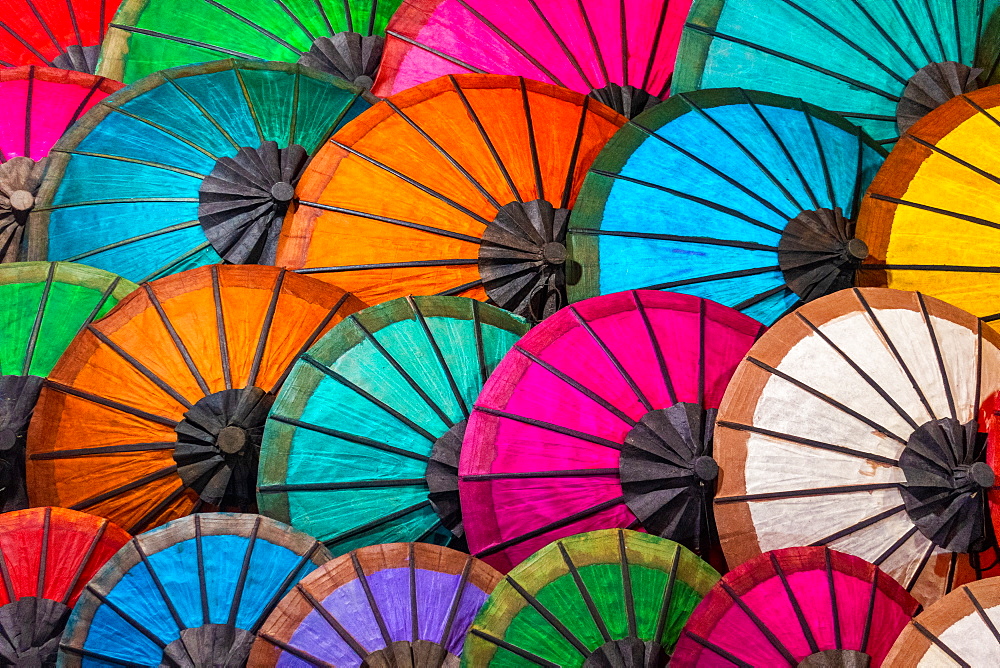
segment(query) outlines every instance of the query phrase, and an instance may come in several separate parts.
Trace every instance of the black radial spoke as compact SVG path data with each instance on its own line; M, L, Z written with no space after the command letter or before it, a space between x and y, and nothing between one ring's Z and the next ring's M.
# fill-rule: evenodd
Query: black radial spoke
M854 485L827 487L798 490L790 490L721 497L717 496L714 500L716 504L723 504L750 501L768 501L831 495L858 493L898 488L899 483L871 483Z
M700 636L689 631L684 631L684 635L690 638L697 643L720 657L732 663L739 668L755 668L753 664L748 663L740 659L731 653L708 640Z
M985 219L919 203L907 200L887 196L876 193L868 195L873 199L910 207L983 226L996 229L1000 229L1000 223L995 222Z
M310 335L303 343L297 352L294 359L298 359L304 356L320 336L351 295L345 292L314 329ZM287 365L281 375L268 392L275 395L282 386L295 365L294 362Z
M207 396L211 391L204 378L195 364L192 357L165 312L151 285L145 282L142 286L146 293L149 300L156 310L163 325L181 356L190 372L198 384L203 393Z
M220 284L217 265L211 265L211 273L213 294L216 316L216 325L225 385L226 389L233 389L231 376L230 359L228 348L228 339L226 331Z
M272 290L271 296L257 343L254 356L247 380L247 387L255 386L256 384L269 336L272 328L279 298L282 292L284 278L286 273L282 270L278 275Z
M800 604L774 552L770 552L769 556L771 564L782 583L784 589L787 597L792 607L805 639L809 646L812 653L816 653L820 651L819 647L811 630L803 612Z
M555 541L564 562L569 570L575 585L595 625L601 634L605 642L611 641L612 637L597 607L595 602L582 577L577 567L570 556L564 545L561 541Z
M260 60L254 56L245 53L216 46L203 42L179 37L165 33L135 27L116 23L110 23L109 27L116 28L127 32L145 35L176 42L209 50L226 55L249 60Z
M484 413L518 422L582 440L618 450L622 450L622 445L614 441L555 424L484 406L476 406L474 410Z
M599 337L593 328L590 322L583 318L575 306L569 306L570 311L580 325L587 332L591 339L601 350L630 388L637 398L647 411L652 411L653 407L639 387L637 383L627 371L623 365L604 340Z
M750 250L778 253L778 247L754 242L706 237L667 234L641 231L643 232L582 228L574 230L574 234L586 236L607 236L627 238L636 238L652 240L677 241L686 243L739 248Z
M725 421L718 421L717 426L750 433L758 434L783 441L843 454L892 466L898 466L898 460L864 451L836 445L825 442L766 429L754 425Z
M617 467L613 468L569 469L542 471L514 472L508 472L484 474L468 474L460 476L462 481L474 482L498 480L563 478L583 478L597 476L618 476L620 471Z
M481 244L481 239L477 237L404 220L344 208L310 201L298 201L301 205L341 214L378 221L401 226L440 236L451 238L476 244ZM374 266L396 266L394 263L384 265L371 265ZM316 269L306 269L305 271L316 271ZM359 265L364 268L370 265ZM430 267L439 265L426 265Z
M271 414L268 419L295 427L304 429L360 445L424 462L429 461L427 456L416 453L372 439L299 420L282 416L277 414Z
M393 488L400 487L418 487L427 485L426 479L422 478L415 479L374 479L339 482L284 484L263 485L256 488L259 494L268 494L309 491L328 491Z
M534 596L525 589L512 577L508 574L506 581L537 613L584 657L590 656L590 650L583 642Z
M93 325L89 325L86 329L102 343L124 360L144 377L155 385L163 392L188 409L193 407L192 403L132 355L118 345Z
M768 273L776 272L780 272L780 266L772 266L746 269L727 272L723 272L666 282L644 287L640 289L659 290L668 290L672 288L681 287L702 283L742 278Z
M48 300L52 285L54 281L54 274L58 264L53 262L49 264L45 282L35 317L26 347L25 355L22 367L21 375L28 375L42 322L43 321Z
M175 473L177 469L177 465L171 465L148 475L89 498L68 507L73 510L84 510L92 507L102 502L133 490L155 481L171 475Z
M818 546L827 545L847 536L873 525L897 514L905 510L905 505L900 504L875 515L855 523L834 533L812 542L809 546Z
M798 663L790 652L780 641L777 637L746 603L742 600L739 594L724 580L718 583L730 598L743 612L751 621L758 630L767 640L788 662L789 666L796 666Z
M486 74L486 71L469 64L455 57L438 50L399 33L387 29L386 35L397 39L446 60L467 70L472 73L482 74Z
M430 507L430 502L426 500L394 512L362 525L358 526L339 534L332 538L324 541L325 546L330 547L382 526L402 517L416 512L426 507Z
M308 603L352 650L359 658L364 659L369 652L336 618L332 613L323 606L321 602L314 597L300 582L294 587L298 592Z
M45 380L45 387L66 394L100 405L129 414L142 419L164 425L173 428L178 424L175 420L143 411L134 407L102 397L68 386L53 381Z
M438 342L433 335L425 318L412 296L407 296L406 299L430 346L437 362L444 375L455 400L465 418L469 418L470 412L467 404L458 387L457 383Z
M877 566L880 566L895 553L911 538L919 531L918 526L913 526L901 536L879 556L870 562Z
M82 576L83 572L89 564L98 545L102 539L110 522L106 519L102 519L98 529L95 533L75 573L66 588L61 602L65 605L67 605Z
M638 291L633 290L632 294L634 302L642 320L650 344L657 359L658 366L663 380L668 393L671 404L677 403L677 396L669 371L664 354L658 340Z
M128 444L112 446L102 446L46 452L30 453L29 458L33 460L49 460L64 459L88 456L123 454L164 450L173 450L176 446L176 442L151 442L147 443Z
M946 644L939 638L916 620L911 620L912 626L922 635L935 645L962 668L972 668L972 665L963 659L956 651Z
M962 590L973 604L979 616L994 638L997 644L1000 645L1000 633L993 621L986 612L980 602L969 588L968 586L963 586Z
M949 411L953 419L957 419L957 411L955 402L947 371L943 357L939 340L929 314L922 294L918 292L916 294L921 311L922 317L926 326L929 337L931 341L947 402L949 407Z
M471 628L470 634L487 641L535 665L547 668L560 668L559 664L554 663L492 635L476 628Z

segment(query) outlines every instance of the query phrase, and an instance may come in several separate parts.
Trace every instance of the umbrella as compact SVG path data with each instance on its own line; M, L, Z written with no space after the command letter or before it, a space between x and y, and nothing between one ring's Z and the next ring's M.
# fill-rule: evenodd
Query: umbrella
M1000 87L994 86L959 97L935 110L903 136L872 183L864 199L858 222L858 234L872 251L859 276L863 284L921 291L940 298L991 322L1000 320L1000 297L996 289L996 276L1000 269L1000 217L994 209L998 192L995 142L1000 140L1000 129L993 124L1000 115Z
M328 284L271 267L249 266L211 266L192 270L143 285L109 315L80 334L50 374L39 397L28 438L28 474L30 497L33 505L60 505L104 516L135 533L209 506L249 510L253 508L258 456L266 415L294 360L336 322L363 306L356 298Z
M924 114L956 95L978 88L981 82L994 80L1000 60L1000 43L996 29L984 30L998 4L995 0L953 0L944 3L921 0L789 0L695 0L680 43L674 86L680 92L719 87L742 86L801 98L846 116L883 144L889 144Z
M298 192L298 208L285 222L276 264L330 278L371 305L409 294L448 294L490 299L501 307L538 318L557 308L564 280L566 218L585 173L599 150L626 119L581 94L520 78L494 75L460 75L438 79L387 99L334 136L307 169Z
M557 540L537 552L502 579L477 617L466 642L462 665L475 666L535 665L556 668L623 666L663 667L690 613L719 579L717 571L677 543L646 534L618 529L595 531Z
M261 511L319 538L337 553L380 542L447 539L448 530L461 537L457 476L459 453L469 412L487 377L527 328L525 321L495 307L461 297L412 297L388 302L349 316L299 359L271 412L262 449L258 495Z
M0 120L0 250L0 261L9 262L25 259L21 247L24 228L41 180L48 152L67 129L85 112L101 100L122 87L118 82L83 73L31 65L22 67L0 69L0 97L6 109Z
M892 576L925 605L977 575L970 557L986 548L989 518L984 491L994 482L994 471L982 460L985 437L976 416L983 399L1000 388L1000 337L970 314L919 293L870 288L846 290L804 306L766 332L739 366L720 409L716 425L716 456L723 474L714 504L723 548L730 563L741 563L764 551L800 545L824 545L866 559Z
M362 548L327 563L302 580L278 605L260 630L249 664L258 667L294 664L348 667L372 666L457 667L468 628L502 575L484 563L453 549L422 543L397 543Z
M242 0L238 3L204 2L200 0L125 0L109 29L99 68L100 73L129 83L162 69L225 57L232 57L256 60L295 62L327 72L370 88L381 58L385 27L401 0L318 0L275 4L272 0Z
M995 577L965 585L946 596L909 622L897 639L883 665L887 668L904 668L922 666L958 666L962 668L993 666L1000 663L1000 632L997 627L997 617L1000 612L1000 578Z
M527 334L502 361L478 399L463 443L459 485L469 545L473 553L505 572L554 539L593 529L638 526L708 555L714 534L709 503L718 469L712 457L712 436L716 410L734 369L764 329L758 322L733 310L696 297L652 291L635 291L594 298L563 309Z
M501 4L487 0L407 0L393 17L388 28L384 62L375 86L376 95L387 96L443 75L472 72L521 75L588 94L630 117L655 104L668 94L681 32L692 0L623 0L619 3L599 0L510 0Z
M245 665L255 634L280 599L302 578L330 559L329 553L314 539L263 516L211 513L182 518L138 536L126 544L88 584L71 615L60 648L60 665L70 667L101 665L201 667L205 666L232 667Z
M886 153L858 128L835 115L796 99L736 89L684 93L634 119L609 142L588 173L567 237L570 258L583 266L577 280L568 286L571 301L622 290L654 288L696 294L738 309L769 325L800 303L852 285L854 272L867 250L854 237L854 221L861 197Z
M881 569L859 558L819 546L786 548L759 555L722 577L693 612L678 642L670 665L680 668L720 666L880 666L891 646L920 605L911 595Z
M2 30L0 34L0 65L7 67L23 65L41 65L92 73L95 69L108 24L122 0L66 0L62 2L38 2L34 0L4 0Z
M72 608L89 580L131 537L108 520L66 509L45 507L0 514L0 657L3 664L13 666L54 666L60 637Z
M306 161L332 131L370 105L366 94L341 80L297 65L226 60L158 72L120 92L89 112L56 145L29 224L29 240L38 258L83 261L140 282L224 259L233 263L272 263L280 223Z
M110 273L79 264L34 262L0 264L0 337L0 513L27 507L28 498L25 486L25 448L27 429L43 380L77 334L106 313L137 286Z

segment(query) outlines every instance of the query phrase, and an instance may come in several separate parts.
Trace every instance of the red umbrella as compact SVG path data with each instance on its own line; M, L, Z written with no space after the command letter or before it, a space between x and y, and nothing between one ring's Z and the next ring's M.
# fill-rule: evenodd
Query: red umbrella
M121 0L72 0L40 2L36 0L1 0L0 5L0 64L7 67L32 64L50 66L93 73L96 69L100 49L109 23L117 10Z

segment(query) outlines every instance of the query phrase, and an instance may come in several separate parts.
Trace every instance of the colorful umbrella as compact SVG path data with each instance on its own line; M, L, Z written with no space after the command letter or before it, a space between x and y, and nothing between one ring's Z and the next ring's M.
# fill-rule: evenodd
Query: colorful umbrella
M260 630L248 665L256 666L299 665L352 667L371 666L457 667L468 628L502 575L481 561L452 549L423 543L398 543L362 548L323 565L300 582L275 609Z
M229 56L254 60L296 62L346 79L366 88L370 88L382 55L385 27L401 0L313 0L309 2L276 3L271 0L243 0L228 5L200 0L126 0L110 25L99 68L101 74L129 83L162 69Z
M70 617L60 648L60 665L70 668L86 665L131 666L245 666L255 634L272 610L296 582L330 559L329 553L312 538L263 516L210 513L183 518L141 535L126 544L89 583Z
M467 417L487 377L527 328L525 321L495 307L460 297L418 297L394 300L349 316L298 360L270 415L262 449L258 495L261 511L319 538L338 554L370 544L398 540L445 540L448 529L459 536L463 534L458 502L457 467Z
M34 0L3 0L1 5L3 18L0 27L0 65L7 67L23 65L42 65L91 73L95 71L101 47L107 27L121 0L66 0L62 2L38 2Z
M0 513L27 507L28 498L25 486L25 448L28 426L43 380L77 334L106 313L137 286L110 273L79 264L38 262L0 264L0 368Z
M84 113L101 100L122 87L120 83L88 74L33 66L0 69L0 98L4 105L4 112L0 119L0 262L14 262L26 257L21 245L25 225L39 187L49 151L62 135Z
M709 506L718 468L712 458L712 436L716 410L734 369L764 329L759 323L726 307L691 296L649 291L636 291L599 297L567 307L528 333L501 362L480 395L468 426L462 450L459 484L469 546L474 553L504 573L554 539L593 529L639 526L707 555L714 535Z
M29 433L28 479L31 499L34 505L59 505L106 516L135 533L203 508L204 504L248 510L253 507L258 457L267 412L293 361L337 321L364 306L354 297L330 285L272 267L248 266L215 266L196 269L143 285L109 315L80 334L49 376L41 393Z
M538 318L557 307L564 288L565 224L585 173L599 150L625 119L588 97L559 88L515 77L463 75L438 79L387 99L336 134L307 169L297 193L300 201L285 223L276 263L308 273L327 276L369 303L378 303L409 294L451 294L491 300L504 308Z
M723 577L704 598L685 625L670 664L679 668L725 666L880 666L894 641L920 606L906 590L877 567L857 557L821 547L796 547L768 552L745 563Z
M159 72L129 87L86 114L56 146L29 225L29 238L39 258L81 260L140 282L224 259L233 263L272 263L281 221L305 163L330 133L369 105L370 96L336 78L295 65L227 60Z
M976 576L969 554L985 550L989 519L983 490L993 485L994 471L982 460L985 435L979 433L981 399L1000 389L1000 337L968 313L922 294L883 289L853 289L817 300L779 322L754 346L735 374L716 421L716 457L723 472L715 503L722 544L730 563L741 563L764 551L799 545L824 545L865 559L885 570L925 605Z
M802 302L852 285L854 272L867 250L854 237L854 220L862 194L883 160L885 152L858 128L837 116L796 99L735 89L680 94L628 123L605 147L587 177L567 235L570 258L582 265L582 273L568 287L571 301L632 288L664 289L699 295L733 307L769 324Z
M717 571L677 543L646 534L618 529L595 531L557 540L535 553L499 583L473 624L464 649L462 666L536 665L557 668L616 666L644 666L650 668L663 667L690 613L719 579Z
M512 0L499 4L490 0L406 0L393 17L388 29L384 61L376 83L376 95L388 96L443 75L473 72L520 75L575 90L593 97L630 117L657 103L668 94L681 32L692 0L623 0L619 3L602 0Z
M72 608L89 580L131 537L109 521L71 510L47 507L3 513L0 517L0 656L0 663L11 666L54 666L60 637Z
M674 86L680 92L709 88L740 86L801 98L841 114L862 127L882 144L889 144L924 114L956 95L978 88L981 82L994 80L1000 60L1000 40L996 28L983 30L1000 3L996 0L953 0L944 3L921 0L785 0L695 0L680 44Z
M919 666L957 666L963 668L994 666L1000 664L1000 636L997 619L1000 614L1000 578L995 577L968 584L949 594L909 622L897 639L883 665L887 668L915 668Z
M996 289L996 278L1000 268L1000 217L994 207L1000 190L995 142L1000 140L1000 129L995 124L1000 116L1000 85L958 97L934 111L904 135L873 182L862 204L857 233L868 245L872 253L859 275L864 284L927 292L991 322L1000 320L1000 295Z

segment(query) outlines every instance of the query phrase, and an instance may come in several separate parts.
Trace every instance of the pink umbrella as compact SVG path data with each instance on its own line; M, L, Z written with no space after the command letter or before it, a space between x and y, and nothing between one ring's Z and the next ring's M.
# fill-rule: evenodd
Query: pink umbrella
M382 98L443 75L471 72L518 75L587 93L630 117L665 98L669 90L677 48L692 0L477 0L405 0L388 25L382 63L373 92Z
M462 449L459 486L469 546L474 555L505 572L554 539L603 528L640 528L676 541L704 555L711 551L714 529L710 514L711 496L718 469L710 454L715 413L735 368L765 328L760 323L732 309L694 296L653 291L632 291L596 297L562 309L529 332L511 349L486 383L470 419Z

